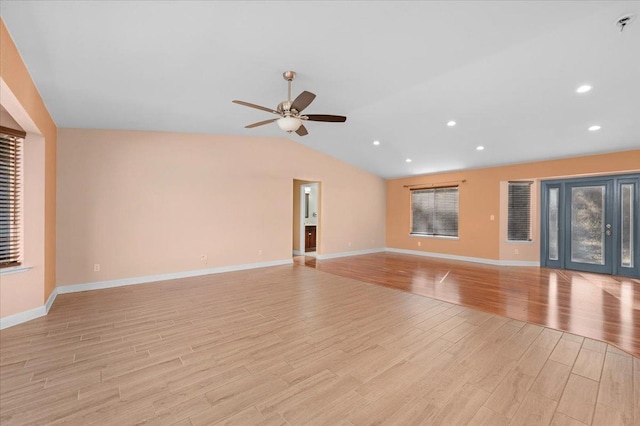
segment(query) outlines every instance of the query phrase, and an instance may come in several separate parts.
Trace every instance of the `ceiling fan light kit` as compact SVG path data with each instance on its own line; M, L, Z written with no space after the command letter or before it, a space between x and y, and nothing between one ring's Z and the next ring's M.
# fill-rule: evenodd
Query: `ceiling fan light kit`
M241 105L257 109L274 114L279 115L280 118L271 119L247 125L245 128L252 128L275 122L276 122L281 129L289 133L294 132L300 136L306 136L308 132L303 124L303 121L336 122L346 122L346 116L340 116L320 114L302 115L301 112L315 100L316 95L308 91L304 91L291 102L291 83L297 74L293 71L285 71L282 76L288 83L288 96L286 100L279 103L276 109L272 109L243 101L235 100L231 102Z
M290 133L297 130L302 124L302 120L298 118L289 116L285 116L277 120L277 124L281 129Z

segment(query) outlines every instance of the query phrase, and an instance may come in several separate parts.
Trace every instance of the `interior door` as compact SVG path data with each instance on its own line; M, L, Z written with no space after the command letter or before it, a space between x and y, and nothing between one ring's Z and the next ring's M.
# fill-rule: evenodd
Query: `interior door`
M613 180L590 181L583 182L569 182L565 188L565 219L566 223L565 250L565 266L569 269L609 274L613 274Z

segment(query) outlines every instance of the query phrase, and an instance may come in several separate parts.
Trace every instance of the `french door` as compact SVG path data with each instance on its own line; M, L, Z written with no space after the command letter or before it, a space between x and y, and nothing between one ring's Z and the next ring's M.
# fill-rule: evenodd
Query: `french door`
M541 266L545 266L608 274L632 276L640 276L640 243L639 238L640 218L640 175L619 175L548 181L542 182Z

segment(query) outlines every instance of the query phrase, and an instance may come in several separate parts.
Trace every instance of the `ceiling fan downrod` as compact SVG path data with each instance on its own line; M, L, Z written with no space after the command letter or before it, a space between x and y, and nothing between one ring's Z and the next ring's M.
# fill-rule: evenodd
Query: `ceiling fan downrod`
M295 79L296 75L297 74L293 71L286 71L283 73L283 77L288 83L288 95L287 100L290 104L291 100L291 94L292 84L291 82Z

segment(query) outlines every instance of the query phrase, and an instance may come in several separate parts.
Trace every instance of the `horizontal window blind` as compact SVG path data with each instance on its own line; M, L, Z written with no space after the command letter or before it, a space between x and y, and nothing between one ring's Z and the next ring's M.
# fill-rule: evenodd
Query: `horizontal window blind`
M20 167L21 163L20 158L22 138L6 134L0 133L0 268L20 265L20 186L21 172Z
M424 189L411 190L412 214L412 234L436 236L443 236L458 237L458 187L448 187L446 188Z
M531 241L531 182L509 182L508 199L508 241Z

